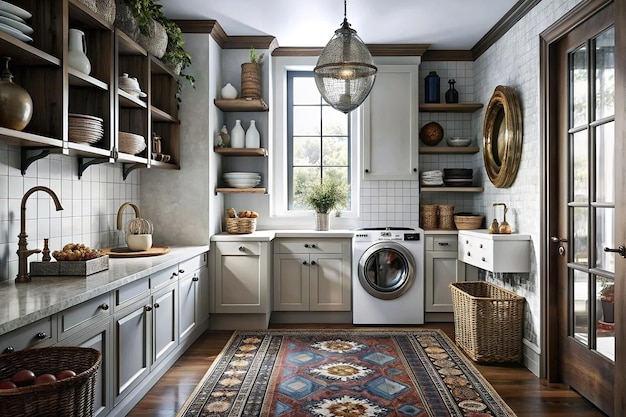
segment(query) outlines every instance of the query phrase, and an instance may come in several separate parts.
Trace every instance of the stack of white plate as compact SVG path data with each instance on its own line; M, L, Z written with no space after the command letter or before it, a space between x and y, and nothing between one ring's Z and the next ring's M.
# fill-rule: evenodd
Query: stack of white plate
M95 116L71 113L69 115L68 137L69 141L76 143L88 144L89 145L97 142L102 139L104 132L103 123L103 119Z
M34 40L27 35L31 35L34 31L31 27L27 25L25 19L29 19L32 17L31 13L19 7L5 1L0 1L0 31L8 34L24 42L31 42Z
M444 185L443 174L441 170L435 170L431 171L425 171L421 173L420 177L420 181L422 186L440 186Z
M261 173L243 172L231 172L229 173L224 173L223 178L224 182L229 186L235 188L254 188L260 183L261 179Z

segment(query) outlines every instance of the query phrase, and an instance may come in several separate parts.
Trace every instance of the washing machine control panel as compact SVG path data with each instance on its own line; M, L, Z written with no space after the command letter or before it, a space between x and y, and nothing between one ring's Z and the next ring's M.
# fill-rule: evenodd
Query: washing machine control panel
M360 231L354 235L355 241L358 242L389 241L417 241L421 240L420 233L414 232L408 233L404 231L384 230L386 231Z

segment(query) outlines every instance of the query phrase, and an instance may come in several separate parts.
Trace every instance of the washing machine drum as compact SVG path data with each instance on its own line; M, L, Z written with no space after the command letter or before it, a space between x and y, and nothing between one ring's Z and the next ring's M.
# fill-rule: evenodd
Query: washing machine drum
M365 251L359 260L358 269L358 275L360 283L365 290L371 295L377 298L389 300L397 298L403 295L410 287L415 279L414 273L415 269L415 262L410 252L402 245L392 242L380 242L374 244Z

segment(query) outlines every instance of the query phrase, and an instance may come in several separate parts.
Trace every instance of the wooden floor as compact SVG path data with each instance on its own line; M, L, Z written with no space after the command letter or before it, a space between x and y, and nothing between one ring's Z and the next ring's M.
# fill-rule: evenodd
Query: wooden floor
M477 368L519 417L557 416L562 417L601 417L605 415L575 392L560 384L548 384L534 376L530 371L520 365L503 366L485 365L476 365ZM209 331L200 337L128 415L132 417L146 416L155 417L168 417L175 416L211 364L230 338L232 331ZM335 328L338 326L324 325L286 326L280 325L271 328ZM445 324L420 326L442 328L453 340L453 324ZM341 328L350 327L342 324Z

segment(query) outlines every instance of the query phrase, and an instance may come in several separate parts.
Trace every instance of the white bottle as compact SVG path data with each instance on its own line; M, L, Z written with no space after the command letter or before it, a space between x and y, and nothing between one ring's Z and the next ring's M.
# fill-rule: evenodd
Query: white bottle
M260 148L260 133L256 127L255 120L251 120L249 128L246 132L245 139L245 148Z
M241 124L241 120L236 120L235 126L231 130L230 138L231 148L244 148L245 144L245 132Z

